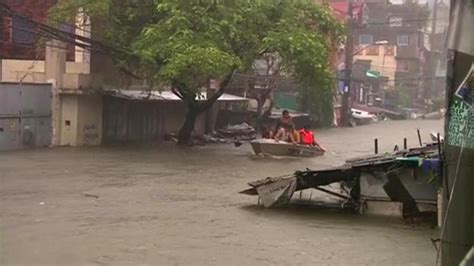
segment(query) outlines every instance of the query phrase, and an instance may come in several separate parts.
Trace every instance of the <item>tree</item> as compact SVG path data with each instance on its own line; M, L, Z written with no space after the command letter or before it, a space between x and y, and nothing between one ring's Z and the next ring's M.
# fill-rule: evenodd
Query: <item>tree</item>
M310 1L260 0L251 1L239 0L218 1L208 0L193 1L185 0L151 0L135 4L125 3L119 0L97 0L92 2L84 0L61 0L55 7L52 13L57 14L56 18L64 18L72 15L67 7L81 6L87 13L96 18L106 18L99 23L104 33L102 40L116 46L127 48L129 52L128 57L117 60L117 64L130 69L138 76L145 78L150 86L158 85L167 87L185 103L187 110L185 122L178 134L179 143L184 144L189 142L196 118L211 106L224 93L235 72L247 73L257 59L269 54L278 55L279 61L279 70L291 75L304 86L303 97L313 97L302 101L307 110L326 109L320 106L330 105L332 111L332 87L328 59L330 49L341 40L342 26L332 16L328 8ZM201 99L200 91L211 79L218 80L220 85L216 93L207 99Z
M271 114L271 112L273 105L272 93L279 85L281 79L289 79L281 74L281 61L276 53L268 53L263 55L254 62L252 69L245 73L234 75L234 80L237 86L244 89L246 97L249 97L256 100L257 104L257 132L261 132L262 128L262 121L264 116ZM270 106L264 111L264 105L268 100L270 100Z

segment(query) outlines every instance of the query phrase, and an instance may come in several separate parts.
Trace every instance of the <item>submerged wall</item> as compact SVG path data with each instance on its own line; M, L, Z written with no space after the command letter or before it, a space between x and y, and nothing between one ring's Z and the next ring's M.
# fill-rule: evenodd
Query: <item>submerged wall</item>
M107 144L121 142L141 142L145 143L160 142L164 139L166 134L176 132L180 129L184 122L186 109L183 103L179 101L150 101L130 100L106 96L104 99L103 142ZM203 112L198 118L195 125L194 134L203 134L205 130L205 116Z

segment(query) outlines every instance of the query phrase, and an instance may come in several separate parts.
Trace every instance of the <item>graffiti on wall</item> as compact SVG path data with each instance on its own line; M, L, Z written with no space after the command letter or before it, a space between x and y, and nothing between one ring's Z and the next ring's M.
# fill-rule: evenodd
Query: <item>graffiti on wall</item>
M90 145L97 144L99 139L99 132L97 127L96 124L85 124L83 128L83 139L84 145Z
M461 100L456 99L451 107L450 114L450 120L448 126L448 144L455 146L463 146L466 148L474 148L474 114L472 108Z
M474 78L473 67L471 67L471 71L469 72L459 88L457 89L454 100L449 112L450 112L448 127L448 144L450 145L474 149L474 121L473 100Z

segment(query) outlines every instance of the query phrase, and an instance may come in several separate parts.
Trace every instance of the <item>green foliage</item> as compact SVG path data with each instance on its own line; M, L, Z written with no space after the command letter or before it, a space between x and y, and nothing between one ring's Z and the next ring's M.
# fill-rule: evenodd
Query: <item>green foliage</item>
M390 96L395 99L398 107L411 107L413 106L413 102L416 97L415 97L416 92L413 90L409 90L411 89L402 86L398 86L394 88L393 88L391 92L390 91ZM386 95L387 97L387 92Z
M413 103L413 100L412 95L405 90L401 90L399 93L399 95L398 102L400 107L411 107Z
M120 60L123 65L133 66L133 71L145 77L150 84L157 83L169 85L176 90L187 100L192 101L202 85L211 78L221 80L235 71L245 72L251 68L252 64L264 54L272 53L280 55L283 72L294 76L301 84L302 105L305 111L315 112L322 120L332 121L333 81L329 65L329 54L339 43L343 35L343 27L332 15L328 8L309 0L290 1L286 0L206 0L164 0L132 1L140 4L133 5L130 1L114 0L60 0L53 13L56 20L71 18L71 14L66 11L70 6L84 6L85 11L98 21L101 39L112 45L121 47L129 51L129 56Z
M112 5L112 0L99 0L95 1L87 0L58 0L57 4L53 6L49 13L49 17L51 24L55 24L66 21L67 22L71 22L75 21L75 17L76 13L81 9L88 14L92 14L95 16L106 16L109 12Z
M301 82L303 87L300 91L300 99L302 107L307 111L316 116L318 125L326 127L332 124L334 117L334 111L333 107L335 94L334 87L334 75L326 68L326 73L319 75L305 77Z

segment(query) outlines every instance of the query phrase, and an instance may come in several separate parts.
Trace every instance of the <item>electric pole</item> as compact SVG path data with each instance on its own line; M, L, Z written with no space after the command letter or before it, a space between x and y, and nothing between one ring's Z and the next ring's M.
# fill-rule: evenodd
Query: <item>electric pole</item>
M352 34L353 30L353 0L347 0L348 6L348 15L346 23L346 30L347 34L345 48L345 58L344 81L344 86L342 102L342 122L341 120L343 126L348 126L350 121L350 99L351 79L351 75L353 60L353 38Z
M464 103L455 93L457 89L464 81L474 63L474 55L464 54L454 50L454 59L449 63L451 69L449 72L448 77L451 81L446 89L446 94L449 112L446 117L445 123L446 135L444 146L445 161L444 166L443 195L444 199L447 203L443 207L443 222L441 230L441 266L459 265L467 253L474 245L474 227L472 226L474 218L474 209L472 205L474 201L474 180L473 176L474 168L474 131L472 130L474 121L474 108L467 103ZM468 5L464 7L470 12ZM474 16L470 21L474 21ZM470 0L463 0L466 2Z
M474 25L474 3L470 0L453 0L450 7L450 27L448 32L447 41L449 59L448 64L446 94L447 112L445 122L444 160L443 193L443 201L447 202L443 208L443 221L441 231L441 265L445 266L458 265L474 245L474 209L472 203L474 203L474 180L473 176L474 170L474 101L472 97L473 87L472 79L474 79L472 72L474 61L474 46L472 46L472 25Z
M435 87L436 85L436 72L438 63L437 56L435 48L436 36L437 11L438 7L438 0L434 0L433 11L430 40L431 52L431 78L430 87L427 92L425 90L424 96L425 100L428 99L432 99L432 95ZM429 112L435 110L428 110Z

